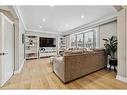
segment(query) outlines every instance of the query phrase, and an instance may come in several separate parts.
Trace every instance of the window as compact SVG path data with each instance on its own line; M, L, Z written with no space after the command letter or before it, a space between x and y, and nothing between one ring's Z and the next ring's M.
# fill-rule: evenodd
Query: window
M79 48L83 48L83 32L82 34L78 34L77 37L77 47Z
M77 44L76 35L71 35L71 48L75 48Z
M93 31L89 31L89 32L84 33L84 47L89 48L94 48L94 32Z
M71 42L70 40L71 46L71 48L76 48L74 47L80 48L84 48L82 47L89 48L95 48L96 46L96 38L95 34L96 36L96 31L95 30L92 30L88 31L83 31L82 33L78 34L72 34L70 37Z

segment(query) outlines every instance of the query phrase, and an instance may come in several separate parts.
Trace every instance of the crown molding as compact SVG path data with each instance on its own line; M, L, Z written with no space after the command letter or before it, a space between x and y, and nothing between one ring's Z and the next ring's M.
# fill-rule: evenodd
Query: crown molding
M120 12L119 11L123 9L123 6L119 5L114 5L112 6L116 11Z
M25 29L26 31L27 29L25 23L23 19L23 16L21 10L19 6L13 6L13 8L16 14L21 21Z
M98 26L111 22L117 20L117 15L116 14L114 15L107 16L97 20L84 25L82 25L78 27L68 31L62 33L62 35L69 35L75 33L83 31L81 30L86 30L97 27Z
M26 29L27 32L37 32L47 34L52 34L61 35L61 33L59 32L54 32L44 31L31 29Z

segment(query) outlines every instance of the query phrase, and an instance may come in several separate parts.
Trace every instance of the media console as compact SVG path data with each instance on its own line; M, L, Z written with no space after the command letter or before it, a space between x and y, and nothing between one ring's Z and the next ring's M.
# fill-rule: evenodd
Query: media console
M39 56L40 58L43 57L56 56L57 54L57 52L56 47L40 47Z

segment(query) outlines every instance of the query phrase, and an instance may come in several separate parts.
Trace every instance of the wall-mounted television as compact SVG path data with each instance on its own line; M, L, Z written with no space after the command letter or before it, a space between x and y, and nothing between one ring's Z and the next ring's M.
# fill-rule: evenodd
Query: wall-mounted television
M56 47L56 38L52 38L40 37L39 40L39 46L42 47Z

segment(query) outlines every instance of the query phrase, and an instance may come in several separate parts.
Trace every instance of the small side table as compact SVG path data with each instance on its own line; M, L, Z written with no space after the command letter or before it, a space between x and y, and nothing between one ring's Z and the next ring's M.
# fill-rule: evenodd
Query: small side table
M109 69L111 70L112 65L114 67L114 71L117 72L116 68L115 68L117 65L117 59L109 59L109 63L110 67Z

